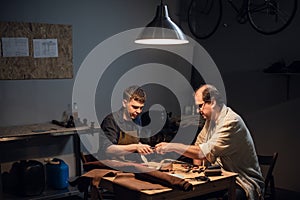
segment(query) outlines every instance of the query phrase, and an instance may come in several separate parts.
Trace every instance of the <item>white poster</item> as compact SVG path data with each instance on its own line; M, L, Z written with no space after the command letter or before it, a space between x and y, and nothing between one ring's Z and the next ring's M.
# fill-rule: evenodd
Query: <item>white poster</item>
M33 46L34 54L34 58L45 58L54 57L58 57L58 48L57 39L33 39Z
M3 37L2 40L2 45L3 57L18 57L29 56L29 51L28 38L22 37Z

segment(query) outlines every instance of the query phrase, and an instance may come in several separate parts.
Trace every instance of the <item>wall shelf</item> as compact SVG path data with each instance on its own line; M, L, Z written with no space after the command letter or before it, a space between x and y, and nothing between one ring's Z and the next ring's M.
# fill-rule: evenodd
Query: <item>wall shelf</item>
M47 200L73 196L80 196L81 194L81 193L77 188L69 186L68 188L60 190L55 190L47 187L41 195L24 197L11 194L7 194L5 193L3 194L3 198L6 200L40 200L47 199Z
M31 154L27 155L27 153L23 154L18 151L10 150L9 154L7 153L7 149L11 149L13 147L10 145L15 145L20 146L19 143L24 144L22 147L22 151L26 152L30 146L25 145L25 143L31 145L46 149L46 143L55 144L62 142L66 139L73 138L73 150L75 161L75 176L81 176L80 141L79 134L91 133L98 128L92 128L87 126L83 126L74 128L67 128L63 127L50 123L44 123L40 124L33 124L16 126L6 127L0 127L0 175L1 175L1 163L28 159L35 158L39 156L37 151L35 156L35 154ZM69 187L69 188L61 190L53 190L47 187L41 195L35 196L28 198L25 197L19 198L24 200L29 199L54 199L66 196L70 196L79 193L77 189ZM3 192L3 184L1 176L0 176L0 199L18 199L18 196L12 195L7 194ZM57 156L61 152L51 151L47 157ZM40 141L46 141L45 144Z

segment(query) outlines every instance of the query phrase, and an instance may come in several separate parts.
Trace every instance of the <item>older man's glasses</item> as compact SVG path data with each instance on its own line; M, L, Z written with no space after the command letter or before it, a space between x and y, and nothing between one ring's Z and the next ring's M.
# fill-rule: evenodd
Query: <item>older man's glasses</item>
M201 110L207 102L203 102L205 103L199 104L197 105L199 110Z

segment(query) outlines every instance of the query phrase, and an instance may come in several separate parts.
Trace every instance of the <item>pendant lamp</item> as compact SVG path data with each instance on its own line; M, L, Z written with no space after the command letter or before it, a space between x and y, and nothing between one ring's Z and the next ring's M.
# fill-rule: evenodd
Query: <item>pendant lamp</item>
M164 5L162 1L161 0L161 4L157 6L156 14L153 20L146 26L138 37L135 41L135 43L141 44L156 45L166 45L181 44L185 44L189 42L186 38L185 34L182 31L169 17L167 5Z

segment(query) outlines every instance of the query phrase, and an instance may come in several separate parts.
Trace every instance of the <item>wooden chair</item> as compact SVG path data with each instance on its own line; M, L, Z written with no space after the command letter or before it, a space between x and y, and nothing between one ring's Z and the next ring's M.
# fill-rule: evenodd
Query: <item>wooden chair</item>
M261 167L261 169L265 179L265 199L269 199L274 200L275 198L275 185L273 173L274 168L277 160L278 154L276 151L273 155L258 155L258 160Z
M95 158L92 154L85 154L82 152L80 152L80 154L81 160L83 164L90 162L96 161L99 159Z

